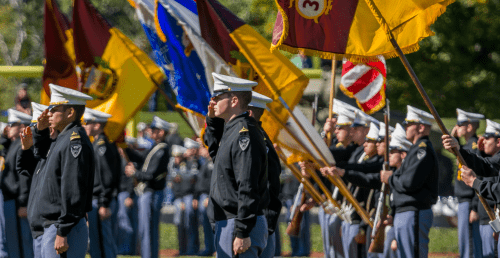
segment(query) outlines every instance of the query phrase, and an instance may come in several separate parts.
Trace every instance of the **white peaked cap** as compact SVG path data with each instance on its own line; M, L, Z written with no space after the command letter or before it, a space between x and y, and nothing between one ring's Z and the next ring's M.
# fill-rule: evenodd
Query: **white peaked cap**
M366 136L367 139L370 140L377 141L379 132L379 126L375 123L370 123L370 129L367 135Z
M89 108L85 108L85 111L83 117L84 122L88 122L103 123L107 122L111 115L100 111Z
M358 111L356 110L360 110L359 109L355 107L340 100L336 99L334 99L333 105L332 110L333 108L333 113L334 113L338 115L339 111L340 113L339 109L342 108L349 110L350 110L353 112Z
M138 131L142 131L146 129L147 125L147 124L143 122L139 122L136 127L136 128Z
M339 112L338 113L337 122L336 126L338 127L340 126L349 125L349 126L353 124L355 118L355 114L352 111L341 107L341 108L338 109Z
M174 145L172 146L171 155L175 157L180 156L184 154L186 152L187 148L184 147L179 145Z
M2 135L5 129L8 125L7 123L1 122L0 123L0 135Z
M56 106L61 105L86 105L87 100L94 100L91 96L78 91L53 84L49 84L51 91L51 97L49 105L49 110Z
M397 125L396 123L396 128L392 134L391 139L389 146L389 148L402 150L403 151L408 151L412 144L411 142L406 139L406 133L403 127L398 123Z
M500 137L500 124L491 120L487 119L486 120L486 128L485 132L483 136L486 137Z
M168 131L170 127L170 123L162 119L157 116L155 116L154 115L153 120L150 126L152 128L157 128L163 130Z
M379 122L379 135L378 140L381 141L385 138L385 123L383 122ZM392 133L395 129L395 128L389 125L389 134L393 134Z
M18 123L28 125L31 123L31 116L27 114L16 110L11 108L7 110L8 114L8 123L11 125L15 123Z
M412 122L429 125L432 125L432 123L435 119L434 118L431 114L427 112L416 108L409 105L407 105L407 115L405 121L406 122Z
M256 108L266 109L266 106L267 104L272 102L272 99L266 96L253 91L252 92L252 99L248 106L252 106Z
M196 141L189 138L185 138L184 141L184 147L188 149L195 149L200 147L200 144Z
M38 122L37 121L38 117L47 109L48 109L48 106L33 102L31 102L32 110L31 126Z
M241 92L248 91L252 91L252 88L258 85L257 82L230 76L215 73L211 73L214 79L214 86L213 95L214 97L226 92L235 92L239 91Z
M355 118L352 127L359 126L369 127L371 123L379 124L379 121L360 110L357 110L355 113Z
M457 124L459 125L465 122L478 122L481 120L479 119L484 119L485 117L483 114L467 112L458 108L456 109L457 115Z

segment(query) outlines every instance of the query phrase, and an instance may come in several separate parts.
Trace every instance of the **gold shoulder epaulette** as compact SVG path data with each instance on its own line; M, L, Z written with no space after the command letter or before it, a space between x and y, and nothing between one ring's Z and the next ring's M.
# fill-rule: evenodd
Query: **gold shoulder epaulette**
M340 142L336 144L336 147L339 148L345 146Z
M427 147L426 143L425 142L421 142L418 146L419 147L425 147L423 148Z
M75 131L71 134L70 139L70 141L77 139L80 139L81 138L79 134Z
M243 128L238 132L241 133L247 132L250 130L246 129L243 125Z
M104 139L100 139L98 142L98 145L102 145L106 143L105 142Z
M472 149L477 149L478 147L476 142L473 142L472 145Z

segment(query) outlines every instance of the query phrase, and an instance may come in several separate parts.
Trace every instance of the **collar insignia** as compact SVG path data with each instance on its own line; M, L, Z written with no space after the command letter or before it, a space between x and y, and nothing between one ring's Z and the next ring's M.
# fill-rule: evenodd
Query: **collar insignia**
M238 132L241 133L248 132L249 130L244 127Z
M472 149L477 149L478 147L476 142L473 142L472 145Z

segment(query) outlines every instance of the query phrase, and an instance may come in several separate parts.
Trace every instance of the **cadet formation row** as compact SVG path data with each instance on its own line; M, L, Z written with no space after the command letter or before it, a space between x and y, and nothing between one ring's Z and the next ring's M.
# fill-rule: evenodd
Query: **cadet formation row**
M252 91L255 82L214 73L214 93L209 105L202 148L200 142L167 136L171 124L155 116L151 125L150 140L141 134L135 142L127 141L129 146L109 142L103 130L110 115L84 107L93 98L80 92L51 84L50 107L33 103L33 117L10 109L8 136L2 140L5 157L0 179L2 202L0 216L0 257L84 257L87 252L93 257L116 257L117 253L140 251L141 257L158 257L160 211L165 199L169 201L169 193L173 193L176 210L174 221L178 228L180 255L210 255L214 252L220 257L272 257L279 254L278 220L283 202L290 209L294 190L292 186L281 187L280 178L279 146L273 145L259 121L270 99ZM332 210L320 202L319 215L325 257L424 257L428 255L429 231L433 221L432 206L438 199L438 169L436 153L429 139L433 116L409 105L404 125L390 127L390 138L385 137L385 125L352 106L336 100L333 119L328 119L324 126L324 134L334 134L329 150L337 162L335 166L319 168L306 160L292 166L300 169L300 180L309 181L311 168L324 176L340 176L356 199L373 217L382 182L390 186L390 212L383 222L386 226L383 253L369 253L371 229L338 192L338 188L327 180L317 182L330 188L336 201L343 203L342 210ZM500 125L488 119L486 133L479 139L475 133L483 116L457 109L458 121L450 136L442 136L445 149L458 148L470 167L462 166L462 180L455 183L455 193L459 200L458 219L460 256L494 257L495 239L487 214L475 196L474 189L480 192L488 201L491 207L500 202L499 175ZM293 255L309 255L308 209L315 205L311 198L299 207L304 216L298 238L292 238ZM198 220L202 224L205 237L205 250L199 253ZM389 144L389 169L383 169L385 145ZM467 143L462 147L457 139L464 137ZM134 240L134 229L139 239Z

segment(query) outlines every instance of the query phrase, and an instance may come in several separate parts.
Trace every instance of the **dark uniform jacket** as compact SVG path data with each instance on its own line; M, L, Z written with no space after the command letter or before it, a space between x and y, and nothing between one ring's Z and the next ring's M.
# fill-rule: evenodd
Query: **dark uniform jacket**
M455 180L454 190L454 194L458 199L459 203L466 202L472 203L469 207L471 209L477 211L478 199L475 193L474 189L468 186L462 181ZM461 149L469 150L471 154L478 152L477 145L478 138L477 135L473 135Z
M436 203L438 192L438 178L439 174L437 160L437 156L430 140L428 136L423 136L416 141L410 148L407 155L403 161L401 167L395 171L393 175L388 179L393 195L393 203L395 213L430 209L432 205Z
M3 148L0 152L0 156L5 157L8 150L10 146L11 142L11 140L3 136L0 136L0 145L4 146L3 147ZM2 133L1 131L0 134Z
M492 156L487 156L482 152L475 152L461 148L460 151L466 162L468 167L472 169L478 176L473 184L473 188L479 192L485 198L489 205L493 208L495 204L500 204L500 193L499 195L500 187L499 173L500 167L500 152L498 152ZM480 224L487 225L489 221L489 217L481 204L478 204L478 213L480 220Z
M32 228L39 228L40 224L44 229L53 224L56 225L58 236L67 236L71 230L81 219L85 217L87 211L91 211L92 193L95 166L94 161L94 155L92 145L85 131L82 127L79 121L70 124L60 133L55 141L51 144L47 154L45 164L36 170L38 177L33 179L33 183L37 185L31 189L28 210L28 218Z
M22 149L21 148L21 140L16 138L12 143L5 157L5 167L0 176L0 188L4 197L4 201L9 201L15 199L19 205L19 201L18 199L21 185L22 183L25 187L27 182L20 182L20 178L16 170L16 162L18 150ZM26 200L23 201L25 204Z
M257 216L263 215L269 204L269 192L267 188L268 175L267 170L267 151L263 136L256 121L245 112L226 123L220 131L221 125L217 123L217 119L207 118L207 127L205 133L205 142L214 161L214 168L211 180L210 201L213 213L208 216L217 221L235 218L235 228L236 236L240 238L248 237L256 222Z
M208 159L201 167L199 172L195 186L194 198L198 199L202 194L209 194L210 190L210 182L213 169L214 165L211 159Z
M185 160L181 161L179 164L175 164L174 159L171 159L169 166L169 172L172 179L172 191L176 199L177 198L181 198L188 195L193 194L195 190L195 185L197 180L198 168L198 164L197 160L193 160L189 161ZM204 184L208 184L207 180Z
M170 149L166 142L160 142L162 143L155 144L152 149L141 153L127 147L126 152L131 162L138 164L142 164L141 169L138 169L134 176L140 184L144 187L143 191L159 191L164 189L166 184L167 167L170 157Z
M135 193L134 190L134 179L135 178L126 176L124 172L127 164L127 160L120 156L120 160L121 172L119 188L119 192L127 192L131 195Z
M95 170L93 194L93 198L98 200L98 207L109 207L111 202L117 195L120 181L121 169L121 164L118 151L116 145L112 143L110 143L106 135L103 133L97 136L94 140L93 147L95 158Z
M275 149L273 144L270 140L267 134L261 127L260 121L259 124L261 131L265 138L268 162L268 186L270 197L270 201L265 213L267 219L269 235L273 234L276 228L281 210L282 204L279 198L281 187L280 181L281 167L279 157Z

